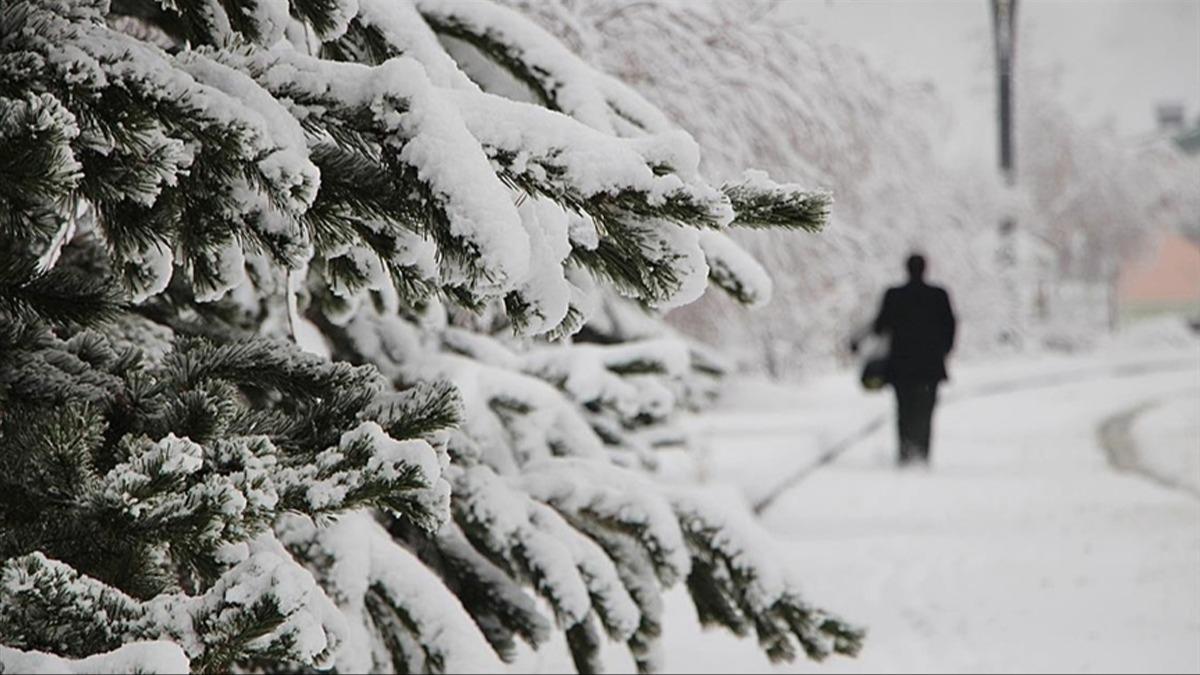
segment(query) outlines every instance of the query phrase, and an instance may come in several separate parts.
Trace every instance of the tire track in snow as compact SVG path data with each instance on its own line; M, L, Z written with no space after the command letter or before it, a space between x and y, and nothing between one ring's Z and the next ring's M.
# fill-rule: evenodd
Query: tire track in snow
M1127 409L1112 415L1102 421L1097 429L1098 444L1104 449L1110 465L1116 470L1131 473L1152 481L1166 488L1180 491L1190 496L1200 499L1200 489L1177 480L1152 469L1143 462L1138 451L1138 444L1132 432L1133 423L1143 414L1165 403L1173 394L1194 391L1191 387L1180 392L1174 392L1147 399Z
M1178 370L1182 367L1192 367L1194 359L1177 359L1145 361L1106 366L1099 368L1085 368L1043 375L1022 377L987 383L941 398L943 405L988 396L998 395L1094 380L1136 377ZM893 419L893 412L887 412L873 417L849 434L823 449L814 461L793 472L753 505L754 514L762 515L782 496L819 469L830 464L881 429ZM1139 475L1150 476L1143 470Z

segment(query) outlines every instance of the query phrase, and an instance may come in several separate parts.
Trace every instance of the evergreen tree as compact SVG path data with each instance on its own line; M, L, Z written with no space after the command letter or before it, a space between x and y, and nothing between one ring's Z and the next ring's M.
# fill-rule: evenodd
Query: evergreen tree
M620 82L596 72L519 14L480 0L10 0L0 5L0 580L0 671L225 672L229 671L470 672L495 668L523 642L537 648L561 630L580 672L599 671L602 640L625 642L643 671L656 668L664 587L684 582L704 623L755 636L774 659L856 652L862 632L803 601L754 524L715 507L694 491L662 487L647 474L679 411L701 402L721 368L699 348L636 326L641 308L670 308L693 300L710 280L746 302L769 293L769 279L722 231L733 226L819 229L830 197L755 175L718 188L703 181L693 140Z

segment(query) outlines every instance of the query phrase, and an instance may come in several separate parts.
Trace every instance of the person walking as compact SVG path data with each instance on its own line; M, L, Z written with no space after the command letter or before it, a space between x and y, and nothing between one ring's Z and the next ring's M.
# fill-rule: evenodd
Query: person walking
M872 333L890 338L890 347L884 370L884 378L894 389L897 407L898 461L903 466L915 462L929 464L933 415L939 384L947 379L946 358L954 346L956 322L948 291L925 282L926 260L921 254L912 254L905 260L909 279L906 284L888 289L883 298L880 310L872 325Z

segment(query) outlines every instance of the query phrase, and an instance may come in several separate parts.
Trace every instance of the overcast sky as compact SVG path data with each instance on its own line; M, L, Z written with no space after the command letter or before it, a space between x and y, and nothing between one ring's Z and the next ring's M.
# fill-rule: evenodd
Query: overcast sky
M1200 118L1200 0L1021 0L1018 13L1017 58L1042 70L1058 70L1065 100L1088 122L1111 121L1123 134L1146 134L1154 129L1156 103L1173 100L1185 105L1188 120ZM992 160L995 145L994 86L989 0L793 0L780 10L784 16L804 21L842 43L859 47L879 66L905 79L931 81L954 110L957 125L947 136L947 151L955 157Z

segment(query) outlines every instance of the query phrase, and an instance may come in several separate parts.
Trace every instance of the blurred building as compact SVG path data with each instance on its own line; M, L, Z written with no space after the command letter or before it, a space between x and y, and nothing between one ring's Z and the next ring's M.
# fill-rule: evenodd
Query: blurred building
M1147 253L1123 266L1119 275L1117 297L1120 319L1127 320L1162 313L1182 313L1194 320L1200 320L1200 223L1166 223ZM1159 134L1171 139L1182 152L1200 162L1200 118L1188 126L1181 104L1163 104L1156 109Z
M1119 279L1118 298L1122 320L1169 312L1186 314L1192 317L1200 316L1200 245L1180 232L1167 229L1160 234L1147 255L1139 258L1123 268Z

